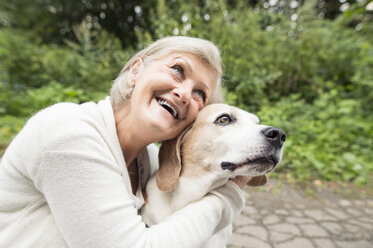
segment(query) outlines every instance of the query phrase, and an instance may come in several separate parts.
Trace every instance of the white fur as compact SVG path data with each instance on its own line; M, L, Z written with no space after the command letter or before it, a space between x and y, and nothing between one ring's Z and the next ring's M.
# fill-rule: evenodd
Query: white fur
M231 178L241 175L255 177L273 170L272 167L267 170L258 170L258 165L248 165L240 167L232 171L226 169L222 169L221 162L229 162L238 164L243 163L248 159L253 159L259 156L265 156L270 155L280 161L282 154L282 147L278 148L272 147L263 135L262 130L269 126L259 125L259 119L254 115L234 107L223 104L212 104L204 108L199 114L191 130L183 137L182 144L182 168L177 186L169 192L165 192L159 189L156 182L156 176L151 177L146 187L147 201L141 212L143 219L149 226L161 222L178 210L182 208L191 202L201 198L210 191L226 183ZM236 120L230 125L222 125L216 124L216 119L223 114L228 114Z

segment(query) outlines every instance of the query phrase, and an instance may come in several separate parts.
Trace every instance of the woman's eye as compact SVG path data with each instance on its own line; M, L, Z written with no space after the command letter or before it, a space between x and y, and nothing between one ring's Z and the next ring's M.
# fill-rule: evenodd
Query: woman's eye
M204 91L200 90L197 90L196 93L197 93L199 98L201 99L204 104L206 100L206 95Z
M231 123L235 121L235 119L229 115L228 114L224 114L220 116L215 120L216 125L217 124L222 125L226 125Z
M183 67L177 64L171 67L176 73L177 73L183 77L184 73L184 71Z

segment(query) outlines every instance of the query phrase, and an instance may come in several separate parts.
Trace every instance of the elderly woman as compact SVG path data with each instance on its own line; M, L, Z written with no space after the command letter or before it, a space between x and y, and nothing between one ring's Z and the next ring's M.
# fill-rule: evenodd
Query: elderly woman
M231 181L197 201L184 208L160 224L147 228L138 212L144 202L141 191L150 175L158 168L157 159L158 150L152 143L173 138L195 119L198 112L207 104L221 99L221 88L220 84L222 72L219 51L210 41L187 37L168 37L157 41L138 53L129 60L112 86L110 96L96 104L91 102L82 104L60 103L43 110L32 117L6 150L0 165L0 245L4 247L201 247L212 235L231 223L243 207L244 197L240 189L248 179L242 178Z

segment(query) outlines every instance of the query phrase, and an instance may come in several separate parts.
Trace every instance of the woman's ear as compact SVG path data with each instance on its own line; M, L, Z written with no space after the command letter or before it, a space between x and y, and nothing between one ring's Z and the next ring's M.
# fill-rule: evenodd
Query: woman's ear
M131 64L129 70L127 78L128 81L127 81L130 86L133 87L135 86L136 80L139 74L143 67L143 60L140 58L136 58Z

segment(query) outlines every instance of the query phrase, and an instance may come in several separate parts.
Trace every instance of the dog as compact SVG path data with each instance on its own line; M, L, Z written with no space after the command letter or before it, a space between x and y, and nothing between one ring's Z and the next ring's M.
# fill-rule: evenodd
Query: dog
M264 185L267 181L266 174L274 169L282 159L283 145L286 139L286 134L280 129L259 124L259 118L253 114L232 106L224 104L211 104L202 109L199 113L195 121L180 134L176 138L163 142L159 152L159 171L149 179L145 189L146 202L140 211L144 221L149 226L159 223L176 211L182 208L191 202L201 198L210 191L226 183L229 179L240 175L252 177L248 184L254 186Z

